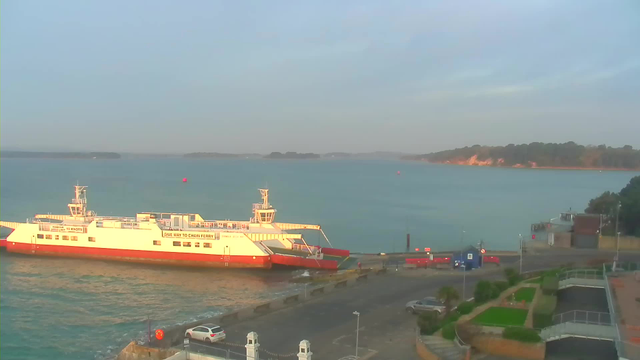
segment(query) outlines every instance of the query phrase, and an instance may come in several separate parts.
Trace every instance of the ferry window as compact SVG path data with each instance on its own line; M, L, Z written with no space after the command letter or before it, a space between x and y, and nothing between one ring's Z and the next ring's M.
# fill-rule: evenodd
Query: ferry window
M212 247L211 244L212 243L204 242L203 245L204 248L210 248Z
M78 239L78 237L76 236L71 236L71 241L77 241Z
M95 242L96 241L95 237L88 237L88 241L91 242Z
M62 240L69 240L69 236L65 235L63 235L62 238Z
M191 247L191 242L183 242L182 246L185 247Z
M173 246L181 246L181 242L179 241L173 241Z
M42 234L37 234L37 238L40 239L44 239L44 235Z
M199 242L195 242L194 246L196 247L200 247L200 243Z
M59 235L55 235L55 240L59 240Z
M157 246L161 245L161 241L159 240L153 240L153 245L159 245Z
M52 235L46 235L45 238L48 239L52 239Z

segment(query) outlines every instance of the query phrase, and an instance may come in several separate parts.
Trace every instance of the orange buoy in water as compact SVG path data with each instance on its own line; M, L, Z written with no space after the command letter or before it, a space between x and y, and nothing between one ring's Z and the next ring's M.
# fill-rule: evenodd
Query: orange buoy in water
M187 181L187 178L183 178L182 181L184 183L188 182Z
M155 336L157 340L162 340L164 337L164 331L161 329L157 329L155 332Z

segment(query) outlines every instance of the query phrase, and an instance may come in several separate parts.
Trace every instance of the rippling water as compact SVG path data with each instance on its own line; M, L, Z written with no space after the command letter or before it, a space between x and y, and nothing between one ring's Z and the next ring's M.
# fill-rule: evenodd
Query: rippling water
M320 223L336 247L371 252L399 250L403 248L407 229L412 233L412 245L442 250L460 244L463 225L465 244L484 239L489 248L517 249L518 233L528 234L530 223L552 217L567 209L583 210L590 198L606 190L619 191L636 172L615 172L532 170L430 165L411 162L377 161L300 161L164 159L102 161L1 159L0 198L2 220L21 221L37 213L65 213L76 181L89 186L89 208L103 215L133 215L138 211L198 212L208 219L249 219L251 203L260 201L257 187L268 186L271 190L271 201L278 210L277 221ZM288 283L290 272L276 272L210 269L191 269L86 260L32 257L1 253L0 258L0 356L4 359L100 359L111 356L132 339L145 337L148 315L153 321L153 328L215 315L228 309L257 303L294 290ZM307 238L313 245L324 241L318 233L308 233ZM190 180L185 185L180 181L184 176Z

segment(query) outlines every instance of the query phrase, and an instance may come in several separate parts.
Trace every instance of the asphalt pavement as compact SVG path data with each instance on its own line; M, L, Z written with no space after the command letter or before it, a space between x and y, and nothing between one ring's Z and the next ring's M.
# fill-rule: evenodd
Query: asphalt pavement
M454 286L462 294L463 273L447 271L442 274L432 271L422 276L403 276L393 271L387 275L375 276L357 286L336 291L304 303L225 327L227 335L226 344L213 344L205 346L193 345L191 350L220 355L221 351L245 353L246 335L253 330L258 333L262 359L293 359L298 350L300 340L309 340L314 357L321 359L341 359L355 356L356 333L358 338L358 351L360 359L415 359L415 316L405 312L405 304L409 301L435 295L440 287L447 285ZM572 262L578 265L592 259L610 258L614 252L602 252L591 250L571 250L567 251L540 251L524 254L523 271L539 270ZM504 278L499 268L493 272L485 270L467 272L465 280L467 297L471 297L476 283L482 279L493 280ZM502 267L518 265L519 256L501 257ZM625 253L620 256L622 261L640 261L640 253ZM353 311L359 312L359 328L356 332L357 317ZM419 272L424 270L406 270Z

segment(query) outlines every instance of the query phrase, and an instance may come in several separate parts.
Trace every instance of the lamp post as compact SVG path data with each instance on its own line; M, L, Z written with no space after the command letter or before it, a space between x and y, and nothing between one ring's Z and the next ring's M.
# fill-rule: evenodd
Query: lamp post
M522 270L523 256L523 241L522 234L519 234L520 244L520 274L522 274Z
M621 204L620 200L617 205L616 218L616 224L615 228L616 236L616 255L615 262L617 263L619 260L619 238L620 232L618 231L619 217L619 213L621 205Z
M359 320L360 314L358 311L354 311L353 314L357 316L357 320L356 339L356 345L355 358L358 359L358 351L359 343L358 345L359 339Z
M463 302L466 301L466 263L465 263L461 265L461 266L463 270L463 295L462 300Z

